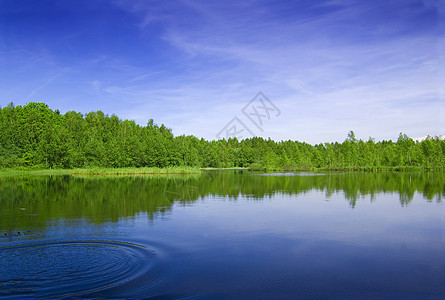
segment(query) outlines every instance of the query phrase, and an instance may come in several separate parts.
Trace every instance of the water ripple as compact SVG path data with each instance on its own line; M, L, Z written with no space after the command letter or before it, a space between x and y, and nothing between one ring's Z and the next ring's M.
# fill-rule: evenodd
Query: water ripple
M156 252L152 249L138 244L116 241L90 240L66 240L64 241L44 241L14 245L0 247L0 298L17 297L55 297L59 298L86 297L93 296L97 293L101 295L113 294L113 291L124 290L128 287L136 288L139 283L146 289L155 284L159 281L158 275L159 271L155 267Z

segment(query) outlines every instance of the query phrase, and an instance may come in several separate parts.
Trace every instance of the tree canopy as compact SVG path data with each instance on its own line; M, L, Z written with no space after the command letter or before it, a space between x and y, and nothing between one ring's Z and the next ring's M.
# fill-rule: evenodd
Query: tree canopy
M396 142L391 141L357 140L353 131L349 132L345 141L313 145L297 141L275 141L258 137L241 140L233 138L209 141L192 136L174 136L171 130L164 125L157 125L151 118L144 127L129 120L121 120L115 115L109 116L100 111L83 114L72 111L62 114L57 110L53 111L46 104L32 102L22 106L15 106L11 103L0 109L0 167L82 168L87 167L165 167L182 166L226 168L235 167L248 167L254 170L299 170L322 169L338 170L347 169L368 169L366 170L419 168L428 169L445 169L445 141L435 137L429 137L421 142L415 141L402 132Z

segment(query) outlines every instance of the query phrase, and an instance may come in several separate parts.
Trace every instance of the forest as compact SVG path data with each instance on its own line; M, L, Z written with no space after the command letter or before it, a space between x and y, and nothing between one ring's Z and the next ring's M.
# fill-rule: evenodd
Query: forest
M376 141L371 137L366 141L356 139L354 132L350 131L343 142L322 143L315 145L297 141L277 141L257 137L241 140L233 138L209 141L192 136L173 136L172 130L163 125L157 125L151 118L144 127L129 120L121 120L115 115L109 116L100 111L84 114L72 111L62 114L57 109L53 111L44 103L31 102L23 106L14 106L12 102L0 110L0 168L60 168L64 169L98 167L116 168L131 167L174 167L227 168L240 167L264 171L283 170L408 170L412 169L441 170L445 169L445 141L435 137L429 137L421 142L415 141L402 132L395 142L390 140Z

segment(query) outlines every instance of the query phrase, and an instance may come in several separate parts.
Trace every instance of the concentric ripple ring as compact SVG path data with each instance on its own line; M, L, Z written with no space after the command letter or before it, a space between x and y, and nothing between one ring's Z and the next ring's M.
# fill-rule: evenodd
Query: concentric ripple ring
M146 276L154 269L155 251L145 246L126 242L95 240L65 240L61 241L43 241L0 247L0 297L67 297L67 298L97 294L103 294L116 289L135 282L142 284L146 287L157 282L150 276Z

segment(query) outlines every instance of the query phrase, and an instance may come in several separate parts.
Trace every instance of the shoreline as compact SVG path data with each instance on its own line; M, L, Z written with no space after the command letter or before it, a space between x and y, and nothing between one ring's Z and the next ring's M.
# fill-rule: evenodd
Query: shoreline
M374 168L376 167L367 168L363 167L359 168L322 168L300 169L253 169L237 167L225 168L209 168L187 167L179 167L161 168L153 167L131 168L103 168L94 167L90 168L62 169L36 169L30 168L12 169L0 169L0 177L9 176L38 176L65 175L109 176L118 176L171 175L201 174L211 172L237 171L274 173L281 172L329 172L333 173L344 172L416 172L444 171L440 169L428 169L416 167L409 168L395 167L384 167Z
M141 175L175 175L198 174L202 173L199 168L191 167L175 167L173 168L93 168L59 169L0 169L0 177L5 176L23 176L30 175L28 176L51 175L79 175L102 176L118 176Z

